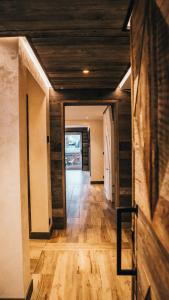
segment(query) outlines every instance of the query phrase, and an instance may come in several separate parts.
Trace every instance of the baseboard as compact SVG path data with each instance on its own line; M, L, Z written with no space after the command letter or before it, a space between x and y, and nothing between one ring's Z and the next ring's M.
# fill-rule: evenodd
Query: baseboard
M33 280L31 280L30 285L29 285L27 293L25 298L0 298L2 300L30 300L33 292Z
M104 181L90 181L91 184L104 184Z
M51 225L50 232L31 232L29 237L31 238L29 239L50 239L52 234L53 229L53 225L52 227Z
M65 227L65 221L64 217L53 217L53 229L64 229Z

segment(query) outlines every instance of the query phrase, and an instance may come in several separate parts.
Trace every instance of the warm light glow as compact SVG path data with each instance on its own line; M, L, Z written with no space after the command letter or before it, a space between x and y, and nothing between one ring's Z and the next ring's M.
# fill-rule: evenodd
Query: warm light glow
M25 51L29 57L35 67L41 78L47 87L48 88L52 87L51 86L51 84L48 79L46 75L37 58L26 37L20 37L20 40L23 47Z
M127 24L127 30L130 30L131 26L131 15Z
M84 69L83 72L83 74L87 75L91 72L87 69Z
M119 85L120 90L128 79L131 74L131 66L123 78Z

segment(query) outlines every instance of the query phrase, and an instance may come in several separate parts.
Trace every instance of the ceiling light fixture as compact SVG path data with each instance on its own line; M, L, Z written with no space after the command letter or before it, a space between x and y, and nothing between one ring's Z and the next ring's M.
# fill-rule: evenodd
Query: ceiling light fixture
M83 74L88 75L90 72L90 70L86 69L84 69L83 72Z

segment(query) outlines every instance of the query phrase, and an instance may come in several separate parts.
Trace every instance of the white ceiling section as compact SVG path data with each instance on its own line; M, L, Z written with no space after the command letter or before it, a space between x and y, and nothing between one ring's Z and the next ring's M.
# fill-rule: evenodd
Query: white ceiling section
M65 109L65 119L66 121L77 120L98 120L103 118L103 113L107 106L66 106Z

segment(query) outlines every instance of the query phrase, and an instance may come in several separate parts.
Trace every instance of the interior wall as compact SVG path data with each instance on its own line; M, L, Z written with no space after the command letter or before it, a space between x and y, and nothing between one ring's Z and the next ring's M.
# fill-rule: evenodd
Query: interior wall
M167 1L157 0L158 7L155 0L148 1L138 0L135 4L131 22L131 36L132 50L131 54L132 64L132 105L133 127L133 160L134 164L133 173L133 195L134 203L138 204L139 210L136 220L136 260L138 273L137 280L137 300L148 299L156 300L168 299L169 293L169 287L168 283L169 273L169 190L169 120L169 46L168 16L164 12L163 8L167 6Z
M50 143L51 159L51 179L52 201L52 208L53 228L64 228L66 223L66 210L65 177L64 152L64 108L63 103L58 102L58 96L56 92L51 88L49 93L50 105L50 127L51 139Z
M30 278L30 271L29 248L29 237L28 233L29 229L28 216L28 181L27 158L27 124L26 120L27 116L26 109L26 102L27 80L27 70L21 57L19 52L19 66L18 70L19 74L19 125L20 135L19 139L20 151L20 181L21 197L21 201L22 223L23 221L22 230L22 236L23 242L22 246L23 252L23 264L24 286L24 290L27 294L29 280L26 278ZM19 39L17 42L19 48Z
M51 137L50 128L50 115L49 98L49 91L48 89L45 93L46 97L46 127L47 133L46 131L47 137L47 169L48 193L48 206L49 212L50 224L49 223L50 230L53 226L52 221L52 201L51 184L51 161L50 144L50 135Z
M27 75L26 83L25 100L26 98L26 94L28 94L30 102L31 102L32 110L36 110L38 105L33 108L34 104L39 100L39 108L40 106L40 96L43 98L43 105L41 105L43 108L40 112L39 121L42 122L41 127L42 129L39 128L39 137L42 148L41 149L39 157L40 159L44 154L44 158L42 162L42 171L45 171L45 175L41 175L41 180L43 176L44 183L43 187L45 191L44 194L46 198L42 201L43 205L40 204L40 199L38 205L41 210L41 214L45 209L45 219L42 223L42 217L34 219L34 225L32 223L32 232L39 232L48 233L48 237L50 236L49 231L52 225L52 207L51 184L51 169L50 146L50 138L49 103L49 82L42 75L37 66L36 62L36 58L32 60L32 56L34 55L29 47L28 43L24 37L18 38L19 48L19 56L26 71ZM32 129L31 139L35 141L34 134L34 130ZM38 147L34 147L35 153L36 153ZM32 87L30 88L31 84L28 82L32 80ZM38 209L34 203L35 211ZM39 225L33 226L37 223L40 222ZM35 186L31 188L35 191ZM36 191L32 193L36 196ZM36 202L35 198L33 198L33 202ZM39 228L41 227L41 230L35 231ZM46 211L46 207L48 207L47 214ZM34 217L38 214L36 211ZM37 183L38 179L34 178ZM37 129L38 122L36 122ZM34 164L35 168L36 168L36 163ZM36 102L36 96L38 100ZM46 140L48 135L48 141ZM38 145L38 139L36 136L37 140ZM49 223L49 218L50 220L50 226ZM40 190L39 188L36 190Z
M103 141L103 120L76 120L66 120L65 123L66 126L70 126L75 125L78 127L78 125L81 126L85 126L90 128L90 141L91 161L91 182L99 181L103 181L104 179L104 167L103 154L104 150Z
M1 226L0 235L3 242L3 248L1 244L0 266L1 264L0 285L0 298L7 299L25 299L28 289L32 290L30 271L29 243L28 208L28 179L27 156L27 125L26 96L29 92L33 111L38 107L36 105L39 100L40 94L43 101L40 111L36 110L36 119L43 117L41 120L41 129L44 135L44 147L39 147L39 158L43 152L45 154L42 160L42 165L46 165L44 169L41 168L42 173L45 173L46 179L42 182L40 182L42 191L45 185L45 197L40 199L41 219L46 217L46 228L49 233L49 218L51 201L50 190L50 157L49 144L47 147L47 134L49 134L49 124L48 119L49 115L48 111L49 107L49 89L46 88L44 82L40 81L44 88L43 93L33 79L29 81L27 69L28 62L30 71L32 66L31 58L26 54L21 46L20 38L5 38L0 40L0 50L1 54L0 59L0 71L1 83L0 92L1 104L0 135L1 145L0 149L1 153L0 158L0 162L2 174L1 187ZM35 132L36 126L32 127L32 139L36 140L37 147L39 146L38 136L42 136L39 132ZM42 212L42 202L44 198L49 207L46 214L46 206ZM41 173L35 174L36 176L35 180L39 179ZM33 164L33 168L37 164L38 156ZM37 68L33 65L34 75ZM38 190L38 183L34 189ZM35 201L38 206L37 196Z
M0 97L1 101L0 110L0 143L0 169L1 175L0 190L1 196L0 200L1 204L0 215L1 224L0 229L1 248L0 255L0 264L1 268L0 277L0 298L8 299L13 298L19 299L25 297L31 280L30 271L29 244L28 219L27 183L26 144L26 128L25 124L26 112L25 108L26 104L24 94L26 86L25 84L26 76L24 68L20 61L18 42L18 38L5 38L0 40L0 78L1 82L0 89Z
M31 213L31 232L40 232L47 233L50 231L50 227L52 223L51 216L51 195L50 191L49 168L49 164L50 160L49 153L49 146L47 142L47 137L49 134L48 118L47 107L47 98L45 94L29 72L28 73L28 91L27 89L28 97L29 125L29 156L30 178L30 191Z
M118 103L118 165L119 163L118 170L118 174L119 172L118 179L118 206L125 207L131 207L132 203L132 149L131 151L132 146L132 142L131 115L131 100L123 100ZM130 214L123 214L123 221L130 222L131 218Z

